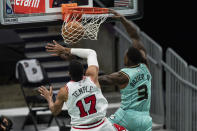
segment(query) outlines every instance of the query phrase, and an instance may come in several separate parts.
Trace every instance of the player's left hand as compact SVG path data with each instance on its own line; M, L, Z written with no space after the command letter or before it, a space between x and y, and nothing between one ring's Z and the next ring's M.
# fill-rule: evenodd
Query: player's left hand
M64 47L54 40L53 39L53 43L48 43L46 47L45 47L47 52L54 53L50 55L55 56L60 56L62 54L69 54L70 52L69 53L70 49L68 48L66 48Z
M41 93L39 94L44 97L48 102L52 100L53 93L52 86L50 86L50 90L46 89L46 87L42 86L37 90Z

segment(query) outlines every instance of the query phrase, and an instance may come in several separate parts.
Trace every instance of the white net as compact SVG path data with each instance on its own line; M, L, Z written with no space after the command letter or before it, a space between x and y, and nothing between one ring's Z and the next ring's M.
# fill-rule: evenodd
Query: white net
M70 14L66 16L62 27L62 36L64 40L65 43L69 44L73 44L78 42L82 39L98 40L97 39L97 37L99 30L100 25L106 20L109 15L110 14Z

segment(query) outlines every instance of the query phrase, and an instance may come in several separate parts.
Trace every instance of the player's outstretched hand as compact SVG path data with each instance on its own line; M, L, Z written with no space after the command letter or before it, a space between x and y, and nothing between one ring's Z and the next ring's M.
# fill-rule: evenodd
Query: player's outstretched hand
M113 18L120 19L124 16L120 14L119 13L112 9L109 9L109 13L113 14L114 16L111 17Z
M38 91L40 94L40 95L44 97L48 102L52 100L53 93L52 86L50 86L50 90L46 89L46 87L42 86L38 89Z
M70 54L70 50L71 49L67 48L64 47L54 40L53 39L53 43L48 43L45 48L46 48L46 51L52 53L51 55L54 56L60 56L61 54L65 54L66 55Z

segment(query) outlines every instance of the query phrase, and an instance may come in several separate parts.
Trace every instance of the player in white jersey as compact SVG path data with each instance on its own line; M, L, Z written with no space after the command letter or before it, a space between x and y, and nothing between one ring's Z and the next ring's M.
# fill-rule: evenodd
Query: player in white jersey
M71 81L66 84L66 86L61 88L56 98L56 102L53 102L52 97L52 86L49 92L43 85L39 90L42 96L48 101L49 107L53 114L56 115L60 113L64 102L66 102L67 108L68 108L68 112L71 117L71 131L78 131L82 130L95 131L117 131L113 125L105 117L108 104L107 100L106 100L101 91L100 86L98 80L98 76L99 66L97 60L97 56L95 51L90 49L68 48L61 48L64 50L59 51L58 47L60 47L60 45L54 41L54 44L48 44L46 48L47 48L48 52L54 52L58 55L63 54L71 55L75 55L79 57L87 59L88 67L86 71L85 76L83 76L84 68L82 64L77 61L71 61L69 67L69 73L71 77Z

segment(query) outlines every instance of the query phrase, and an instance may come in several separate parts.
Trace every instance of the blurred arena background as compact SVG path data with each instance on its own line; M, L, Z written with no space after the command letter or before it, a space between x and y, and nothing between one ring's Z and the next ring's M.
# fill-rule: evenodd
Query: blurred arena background
M196 52L196 48L195 47L197 30L196 29L196 3L194 0L182 1L174 0L158 1L150 0L148 1L144 1L144 11L143 18L134 21L136 25L141 31L141 38L148 52L151 73L153 77L152 87L151 115L153 118L153 130L158 131L197 131L197 61L195 60ZM68 63L56 57L49 56L45 51L44 47L47 43L56 40L62 44L64 43L60 34L61 26L60 24L52 24L47 26L46 25L30 27L31 26L8 29L8 27L0 26L0 111L0 115L6 115L12 119L14 123L14 131L20 131L28 111L21 89L19 82L15 78L15 70L16 62L22 59L30 58L34 58L38 59L46 71L51 83L57 90L69 79L66 68ZM117 22L106 22L101 26L97 41L83 40L75 47L81 47L95 49L98 54L98 58L101 69L99 74L106 74L117 71L123 67L123 58L125 50L131 45L131 41L127 35L121 23ZM109 102L108 116L116 111L119 105L120 99L118 88L114 87L103 87L104 94ZM38 125L39 130L57 130L57 122L53 119L51 127L47 128L45 124L50 117L50 112L40 113ZM63 124L67 125L69 122L61 116L57 118L61 126ZM24 130L33 131L34 127L30 120Z

